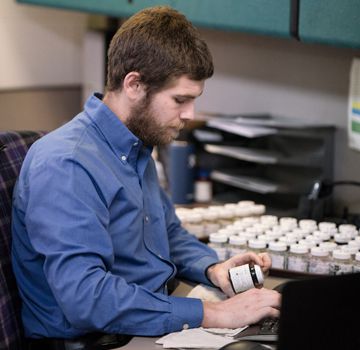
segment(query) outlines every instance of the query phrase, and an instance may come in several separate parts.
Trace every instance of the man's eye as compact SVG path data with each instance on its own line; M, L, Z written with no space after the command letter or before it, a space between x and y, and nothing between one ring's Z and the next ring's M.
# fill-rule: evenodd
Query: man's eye
M177 104L181 104L185 103L185 100L178 98L176 98L174 99Z

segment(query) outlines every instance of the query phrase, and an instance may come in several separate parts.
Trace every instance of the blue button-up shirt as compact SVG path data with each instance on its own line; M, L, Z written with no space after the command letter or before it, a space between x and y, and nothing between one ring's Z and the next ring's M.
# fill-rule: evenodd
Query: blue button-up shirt
M203 308L200 300L166 295L166 283L175 276L209 284L205 274L206 267L218 261L214 251L201 243L182 228L169 199L159 186L154 163L151 157L151 149L143 146L141 141L131 133L119 119L101 100L101 95L92 95L86 103L84 111L67 124L43 137L32 146L25 158L14 194L13 211L13 266L23 303L22 315L26 336L31 337L73 337L94 331L140 335L156 335L179 330L186 324L197 328L202 322Z

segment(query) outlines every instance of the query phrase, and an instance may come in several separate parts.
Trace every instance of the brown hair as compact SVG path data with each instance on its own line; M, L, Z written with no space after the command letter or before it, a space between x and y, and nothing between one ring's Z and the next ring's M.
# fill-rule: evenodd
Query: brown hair
M175 78L185 74L192 80L203 80L212 76L213 72L212 57L205 41L201 39L197 30L181 13L167 6L159 6L145 9L134 15L124 22L112 39L108 52L107 91L121 90L124 78L130 71L140 72L141 80L146 86L148 94L158 91L164 87Z

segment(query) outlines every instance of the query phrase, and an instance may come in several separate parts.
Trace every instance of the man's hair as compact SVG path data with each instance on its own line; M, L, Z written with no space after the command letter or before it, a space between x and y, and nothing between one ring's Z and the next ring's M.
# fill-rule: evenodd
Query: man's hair
M125 76L132 71L140 72L141 82L145 84L148 95L160 90L174 79L184 75L193 80L199 81L211 77L213 73L213 64L211 54L205 41L201 39L197 30L181 13L167 6L158 6L142 10L125 21L113 37L108 50L108 60L107 91L121 90Z

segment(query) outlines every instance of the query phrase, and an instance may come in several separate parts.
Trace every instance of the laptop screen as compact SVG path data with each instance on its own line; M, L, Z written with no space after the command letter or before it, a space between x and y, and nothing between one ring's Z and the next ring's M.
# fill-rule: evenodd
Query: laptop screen
M316 349L333 350L360 349L360 273L346 275L319 277L303 280L292 281L287 283L282 290L282 301L277 350L309 350Z

